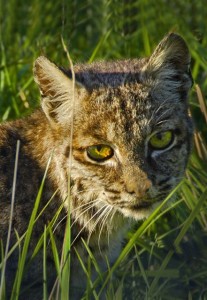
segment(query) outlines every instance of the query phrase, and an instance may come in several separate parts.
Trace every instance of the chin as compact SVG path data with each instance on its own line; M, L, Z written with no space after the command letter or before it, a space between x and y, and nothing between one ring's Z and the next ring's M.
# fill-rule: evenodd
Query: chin
M148 218L153 211L159 206L160 202L158 202L143 208L136 208L138 209L132 208L124 208L120 209L120 210L125 217L132 218L137 221L142 220Z

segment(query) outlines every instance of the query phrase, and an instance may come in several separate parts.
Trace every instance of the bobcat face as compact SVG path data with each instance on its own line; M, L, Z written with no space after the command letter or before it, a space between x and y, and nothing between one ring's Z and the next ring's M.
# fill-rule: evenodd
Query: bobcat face
M74 67L76 82L72 89L71 71L60 70L45 58L41 57L35 62L35 77L43 96L42 105L46 115L54 128L68 128L66 147L68 150L71 123L73 127L72 156L72 166L69 172L72 179L72 211L78 217L79 210L80 222L86 217L87 221L82 222L88 224L93 215L96 224L98 219L107 215L112 217L117 212L138 219L148 216L153 209L177 184L183 176L191 147L192 131L192 125L188 114L187 95L192 82L189 70L190 56L186 45L182 39L176 35L171 34L162 41L149 59L94 63L90 65L78 65ZM59 155L57 155L58 173L69 165L64 156L62 162ZM67 182L68 171L61 175L63 181Z
M127 86L113 90L104 91L104 95L93 95L85 101L84 110L74 117L74 131L73 154L74 159L73 172L76 184L74 186L75 194L79 194L83 201L90 201L89 199L97 199L97 207L104 207L108 211L112 207L126 215L139 219L147 216L156 205L160 201L175 187L183 176L190 149L190 134L191 122L186 111L178 101L170 103L166 100L154 101L150 94L151 88L147 93L144 86L135 83L131 93ZM178 110L180 115L176 114Z

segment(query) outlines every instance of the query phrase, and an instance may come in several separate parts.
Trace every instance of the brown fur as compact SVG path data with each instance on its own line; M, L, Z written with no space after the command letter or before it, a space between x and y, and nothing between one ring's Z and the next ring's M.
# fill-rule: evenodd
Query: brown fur
M111 264L119 253L122 239L132 220L142 219L148 216L182 178L190 152L192 137L192 124L187 112L188 108L187 97L192 81L189 69L190 57L188 49L182 38L175 34L170 34L163 39L150 58L107 62L99 62L88 65L76 65L74 68L76 79L74 91L70 70L60 69L44 57L38 58L34 65L34 74L42 95L42 108L36 111L29 117L24 119L2 124L0 131L0 236L5 244L7 235L16 147L16 142L20 139L20 149L13 221L11 245L16 241L14 229L21 235L26 231L36 196L44 174L48 160L52 157L41 200L40 211L57 191L56 195L35 225L29 252L30 255L43 231L45 225L49 223L63 202L64 206L57 222L61 221L55 230L58 247L60 252L63 239L65 219L70 205L72 228L72 246L77 248L84 262L87 263L87 254L80 238L85 239L103 270L105 263L104 255L108 255L108 259ZM25 275L23 285L37 283L22 295L20 299L40 299L42 294L42 259L40 254ZM78 299L85 288L84 274L72 249L71 268L71 298ZM87 154L88 147L102 144L110 146L115 154L109 159L101 162L93 161ZM161 150L150 149L150 138L157 132L173 131L173 140L169 146ZM7 263L7 278L8 290L11 289L13 275L17 262L18 251L16 251ZM48 267L49 289L53 285L56 275L51 252L48 246ZM68 178L71 179L70 203L66 201L68 194ZM72 147L72 166L70 158L71 145ZM71 133L74 137L71 144Z

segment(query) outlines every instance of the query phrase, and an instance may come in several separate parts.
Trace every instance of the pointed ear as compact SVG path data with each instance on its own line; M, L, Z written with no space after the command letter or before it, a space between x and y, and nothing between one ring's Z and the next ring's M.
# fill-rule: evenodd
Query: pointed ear
M49 120L53 123L62 123L69 122L71 117L72 108L73 102L73 95L75 100L75 105L77 105L78 97L78 91L82 86L76 82L75 85L75 89L73 89L73 83L71 79L59 69L56 65L51 62L44 56L41 56L35 61L33 70L34 72L34 78L39 87L42 96L42 100L41 104L44 112Z
M149 83L159 90L164 89L172 92L173 91L187 92L192 85L193 80L190 71L190 63L191 59L189 51L187 45L181 36L174 33L170 33L161 41L154 51L146 64L143 69L143 74L142 79L147 83Z

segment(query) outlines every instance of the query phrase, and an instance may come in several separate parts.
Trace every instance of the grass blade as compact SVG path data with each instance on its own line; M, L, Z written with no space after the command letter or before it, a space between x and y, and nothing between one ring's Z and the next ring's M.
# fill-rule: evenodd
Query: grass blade
M47 165L41 185L39 189L31 216L29 223L27 232L26 233L23 247L22 251L21 256L18 263L18 270L16 274L13 288L11 298L17 300L19 296L20 292L21 282L22 282L23 274L24 269L27 255L30 241L33 229L34 224L38 209L42 194L45 181L49 166L50 165L51 157L50 158Z
M16 155L15 160L14 173L12 189L12 193L11 206L10 215L8 232L6 246L4 258L2 264L1 276L0 291L0 299L2 299L3 295L3 290L5 273L7 256L9 251L9 246L11 234L12 226L12 221L14 209L15 196L16 184L17 174L18 164L18 160L20 148L20 142L18 139L16 147Z
M193 211L191 213L184 224L184 225L180 231L180 232L174 242L174 248L179 250L179 245L184 236L194 220L197 216L204 202L207 198L207 187L206 190L204 192L201 196ZM160 274L164 271L170 260L175 251L174 249L172 250L170 250L164 260L159 270L159 272L157 272L157 275L153 281L150 287L149 292L150 295L154 295L153 294L157 287L158 282L160 278Z
M47 266L46 261L47 256L46 249L47 238L47 234L46 225L44 228L44 235L43 252L43 299L46 300L48 299L47 290L47 269L46 264Z

